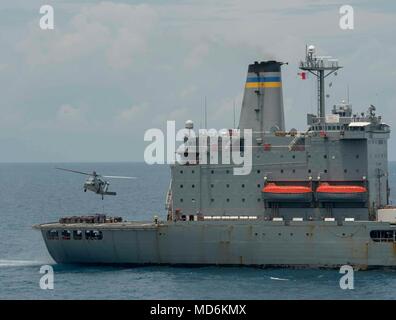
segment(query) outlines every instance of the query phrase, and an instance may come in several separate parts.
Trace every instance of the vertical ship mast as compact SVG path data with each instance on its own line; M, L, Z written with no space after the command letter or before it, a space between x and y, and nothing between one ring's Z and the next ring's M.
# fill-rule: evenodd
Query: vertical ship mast
M318 83L318 116L321 122L325 122L325 78L336 71L342 67L338 65L338 60L333 58L329 56L316 56L315 52L315 48L312 44L306 48L306 57L305 61L301 61L299 68L302 70L307 71L317 77Z

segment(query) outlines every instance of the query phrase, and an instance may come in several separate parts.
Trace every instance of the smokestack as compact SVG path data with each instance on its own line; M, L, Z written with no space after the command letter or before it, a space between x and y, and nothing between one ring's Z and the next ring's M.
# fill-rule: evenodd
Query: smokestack
M249 65L247 77L241 111L239 129L251 129L255 132L263 132L268 131L275 126L280 130L285 130L284 119L284 115L282 91L281 72L281 66L283 63L275 61L265 61L260 63L256 62Z

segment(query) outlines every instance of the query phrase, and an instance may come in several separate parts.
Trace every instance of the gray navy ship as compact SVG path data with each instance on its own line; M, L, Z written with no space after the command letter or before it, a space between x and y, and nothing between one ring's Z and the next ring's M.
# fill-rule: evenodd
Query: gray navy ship
M61 218L58 222L35 225L41 232L50 255L57 263L102 264L236 265L315 267L333 267L348 265L363 269L371 267L396 266L396 209L389 205L388 166L387 144L391 130L376 113L375 107L370 105L367 112L354 113L348 101L342 101L327 114L325 106L325 78L341 68L335 58L317 55L314 46L308 46L304 60L300 62L299 69L318 80L318 113L307 115L307 129L303 131L285 129L282 91L281 62L275 61L253 62L248 68L238 129L229 129L215 136L207 134L193 136L188 133L193 130L193 122L187 121L184 142L176 151L182 160L171 165L171 179L166 198L166 220L155 217L152 221L132 222L103 215ZM251 161L249 169L245 169L233 159L229 161L227 153L237 152L243 160L250 153ZM239 174L235 174L235 169L240 169Z

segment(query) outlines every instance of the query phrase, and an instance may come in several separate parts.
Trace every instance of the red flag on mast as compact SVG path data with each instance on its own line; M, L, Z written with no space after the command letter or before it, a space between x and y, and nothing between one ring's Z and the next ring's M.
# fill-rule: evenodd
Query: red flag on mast
M305 72L302 72L298 73L299 77L303 80L305 80L307 77L307 73Z

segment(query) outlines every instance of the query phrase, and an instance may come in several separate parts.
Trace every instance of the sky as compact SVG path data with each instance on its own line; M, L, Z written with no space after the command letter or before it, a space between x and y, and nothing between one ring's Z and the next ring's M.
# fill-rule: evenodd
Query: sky
M41 0L0 0L0 148L0 162L38 162L143 161L144 148L149 144L143 140L145 131L152 128L165 128L167 120L175 120L177 128L182 128L187 119L193 120L196 128L203 126L203 105L206 96L208 127L219 129L233 127L233 106L235 102L238 118L248 64L257 61L272 59L290 63L282 67L283 88L286 128L304 130L306 126L306 113L316 112L316 92L314 79L301 80L298 76L298 62L304 57L306 44L315 44L318 54L336 56L344 68L327 80L333 84L327 88L327 110L347 96L347 88L355 112L366 111L370 104L374 104L386 123L396 126L396 4L392 1L337 1L297 0L273 1L253 0L147 1ZM354 8L354 30L342 30L339 26L340 15L339 8L346 3ZM39 25L41 15L38 10L46 3L54 7L54 30L42 30ZM392 132L389 147L389 160L396 160L396 134Z

